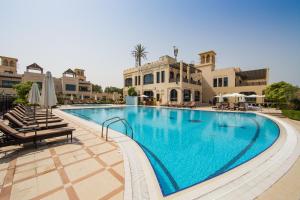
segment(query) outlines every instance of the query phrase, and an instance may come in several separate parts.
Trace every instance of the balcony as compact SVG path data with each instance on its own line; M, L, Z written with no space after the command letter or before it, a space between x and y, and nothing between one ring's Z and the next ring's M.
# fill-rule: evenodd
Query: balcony
M256 82L246 82L236 83L236 85L237 87L242 86L254 86L267 85L267 82L265 81L260 81Z

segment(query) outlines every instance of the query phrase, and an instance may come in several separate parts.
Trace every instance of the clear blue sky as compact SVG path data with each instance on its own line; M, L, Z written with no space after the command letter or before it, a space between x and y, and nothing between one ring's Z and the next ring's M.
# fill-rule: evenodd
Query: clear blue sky
M179 46L179 60L199 62L197 54L201 51L215 50L217 54L217 68L237 66L248 69L270 66L270 78L271 82L284 80L300 86L300 1L280 0L197 0L193 1L157 0L146 1L138 0L119 1L115 0L100 1L84 0L48 0L1 0L0 20L1 24L0 35L0 55L15 57L19 59L19 72L22 73L27 65L35 62L59 77L67 68L81 67L85 69L88 79L103 86L111 85L123 87L122 71L129 66L134 66L134 60L130 53L133 48L138 42L146 46L149 53L147 62L155 60L161 55L172 54L172 45Z

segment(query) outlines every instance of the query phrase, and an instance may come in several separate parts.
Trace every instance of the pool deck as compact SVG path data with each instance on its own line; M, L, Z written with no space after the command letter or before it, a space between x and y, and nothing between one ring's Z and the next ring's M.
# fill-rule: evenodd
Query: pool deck
M107 142L99 136L99 131L92 128L81 126L65 116L64 120L69 123L69 126L76 128L73 137L73 143L67 142L64 136L60 142L54 139L52 143L49 139L47 144L40 144L36 150L32 145L25 147L20 147L16 146L0 149L0 200L10 199L14 200L37 199L70 199L74 200L79 199L99 199L103 200L110 199L119 200L123 199L124 185L124 176L123 157L117 144L113 141Z
M294 149L287 151L291 154L286 158L282 151L281 160L287 162L283 165L274 165L270 162L263 166L258 166L256 177L250 176L250 173L242 176L237 170L243 171L243 165L219 178L183 191L177 194L163 198L161 194L150 165L141 149L128 138L114 131L109 132L111 139L107 142L101 138L100 126L55 110L55 114L63 117L70 126L76 128L73 143L67 143L64 138L59 141L57 139L49 140L47 144L40 144L38 149L34 149L31 145L23 147L15 146L0 149L0 199L104 199L229 199L292 199L300 199L300 143L300 122L281 117L277 110L263 110L263 112L297 129L298 133ZM235 180L224 187L215 190L210 184L220 184L234 175L240 175L239 181ZM283 137L270 151L279 152L279 149L285 148L288 150L289 146L283 147L283 143L288 137ZM248 163L249 166L255 167L255 163ZM211 108L198 108L202 110L211 110ZM247 181L251 178L257 183ZM274 170L282 171L274 174ZM267 151L264 156L270 156ZM263 169L269 173L264 173ZM261 184L267 182L271 184ZM200 190L205 193L200 194Z
M300 157L298 154L298 158L297 160L285 175L282 177L274 184L256 199L263 200L282 200L280 199L289 200L293 200L300 199ZM280 113L279 113L279 117L280 117L285 121L290 124L298 130L298 134L300 133L300 121L292 120L280 115ZM298 142L298 149L300 149L300 145ZM272 114L272 111L268 113ZM297 137L300 138L300 135ZM277 116L277 112L275 112Z

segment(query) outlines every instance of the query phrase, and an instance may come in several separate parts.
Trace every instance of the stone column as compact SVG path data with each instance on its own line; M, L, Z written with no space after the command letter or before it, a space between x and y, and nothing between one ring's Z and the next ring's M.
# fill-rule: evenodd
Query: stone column
M190 66L187 66L187 75L188 83L190 83Z
M183 90L179 89L177 89L177 102L178 104L182 104L183 102Z
M191 92L191 101L195 101L195 96L194 95L195 91L194 90L190 90Z
M165 69L165 83L169 83L169 78L170 70L170 66L167 66Z
M183 61L180 61L180 85L183 81Z

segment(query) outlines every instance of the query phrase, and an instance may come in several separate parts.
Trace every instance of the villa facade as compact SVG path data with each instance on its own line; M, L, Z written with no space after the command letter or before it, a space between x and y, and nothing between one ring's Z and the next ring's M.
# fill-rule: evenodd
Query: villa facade
M123 96L128 95L128 90L130 87L134 87L139 96L144 97L154 98L158 104L181 104L185 102L196 102L200 103L202 100L201 71L195 68L194 64L189 64L182 62L183 61L178 62L173 58L169 56L163 56L159 58L159 60L154 62L148 63L140 67L136 67L128 69L123 72L125 88L124 86Z
M12 87L12 86L21 82L22 80L22 75L18 74L17 73L17 65L18 59L10 57L8 57L0 56L0 94L6 94L13 95L15 94L15 90Z
M197 69L201 70L202 74L203 83L202 88L204 94L203 99L203 103L209 103L213 101L215 96L220 94L237 93L248 95L254 94L259 95L263 95L263 91L265 90L269 80L269 69L265 68L243 71L238 67L224 68L220 69L216 69L216 53L213 51L209 51L207 52L199 53L200 61L196 66ZM263 98L258 98L253 100L258 103L262 103Z
M173 58L169 56L160 57L158 61L145 64L140 67L136 67L127 69L123 71L124 83L124 88L123 93L124 97L128 94L128 90L130 87L134 87L139 96L143 97L145 95L156 100L162 104L181 104L185 102L207 103L211 103L215 101L215 96L220 94L239 93L249 95L253 94L262 95L268 83L269 75L269 69L267 68L243 71L238 67L216 69L215 65L216 59L216 54L213 50L207 52L199 53L200 58L198 64L187 64L182 61L178 62ZM260 104L263 99L258 98L253 100Z
M86 77L83 69L75 68L74 70L70 69L66 70L60 78L53 77L54 80L55 90L58 98L61 98L65 100L70 100L71 98L74 100L90 99L101 100L108 100L110 99L115 101L121 99L121 95L117 93L98 93L92 91L92 83L86 80ZM22 74L17 74L17 65L18 59L9 57L0 56L0 94L12 95L16 95L16 92L13 86L19 83L29 81L37 83L40 89L42 88L42 84L45 76L45 71L41 66L36 63L34 63L26 67L26 71Z

